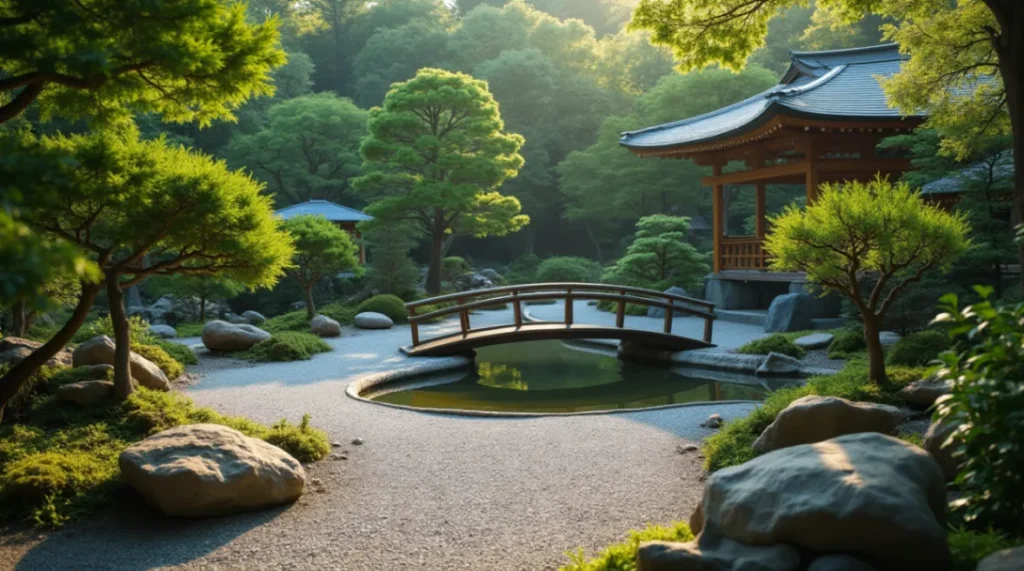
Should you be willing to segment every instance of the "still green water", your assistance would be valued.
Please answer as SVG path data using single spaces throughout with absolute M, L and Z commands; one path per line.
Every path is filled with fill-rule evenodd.
M 546 413 L 636 409 L 672 404 L 726 400 L 762 400 L 768 391 L 762 386 L 723 382 L 683 376 L 666 367 L 622 361 L 610 353 L 577 350 L 557 341 L 541 341 L 494 346 L 478 350 L 475 370 L 421 377 L 409 382 L 389 386 L 363 396 L 377 401 L 422 408 Z

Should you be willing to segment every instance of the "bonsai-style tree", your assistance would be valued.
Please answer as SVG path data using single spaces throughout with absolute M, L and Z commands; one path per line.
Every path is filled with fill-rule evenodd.
M 269 198 L 261 194 L 261 186 L 243 173 L 229 171 L 223 163 L 185 149 L 168 147 L 162 140 L 141 141 L 134 130 L 118 132 L 104 129 L 93 134 L 36 138 L 21 132 L 23 154 L 58 152 L 63 158 L 46 178 L 35 181 L 41 192 L 25 195 L 24 220 L 48 238 L 65 240 L 90 253 L 103 275 L 103 284 L 85 283 L 71 318 L 53 338 L 0 378 L 0 407 L 8 401 L 25 380 L 68 342 L 82 324 L 102 286 L 106 288 L 115 335 L 115 382 L 117 395 L 123 399 L 133 391 L 129 371 L 130 335 L 121 291 L 151 276 L 180 274 L 226 276 L 252 288 L 273 285 L 283 273 L 294 251 L 290 237 L 279 229 Z
M 303 215 L 289 219 L 284 224 L 284 229 L 294 238 L 296 249 L 291 266 L 287 271 L 301 286 L 305 294 L 307 317 L 312 320 L 316 312 L 312 292 L 314 287 L 321 279 L 358 266 L 357 253 L 358 249 L 348 234 L 322 216 Z
M 697 251 L 687 240 L 690 228 L 689 218 L 665 215 L 651 215 L 638 220 L 634 243 L 629 246 L 624 257 L 606 271 L 603 282 L 664 290 L 674 285 L 690 288 L 697 286 L 711 269 L 706 262 L 706 256 Z
M 416 231 L 409 226 L 393 225 L 379 225 L 367 234 L 366 238 L 371 247 L 367 280 L 370 288 L 376 293 L 391 294 L 402 297 L 417 289 L 421 277 L 420 272 L 409 256 L 409 252 L 416 243 Z
M 147 283 L 147 290 L 159 295 L 169 294 L 186 303 L 190 313 L 198 318 L 200 323 L 205 323 L 207 305 L 210 301 L 227 299 L 239 294 L 246 289 L 244 285 L 223 275 L 178 273 L 167 276 L 156 276 Z
M 848 297 L 861 315 L 868 352 L 871 379 L 880 384 L 887 382 L 884 357 L 880 339 L 880 325 L 888 309 L 906 288 L 920 279 L 929 269 L 945 269 L 970 246 L 968 225 L 961 214 L 951 214 L 925 202 L 905 183 L 894 185 L 882 178 L 866 183 L 822 184 L 819 199 L 804 210 L 791 206 L 772 220 L 773 230 L 764 245 L 773 270 L 806 272 L 808 280 Z M 875 283 L 869 288 L 864 284 L 871 280 Z
M 410 81 L 394 84 L 382 107 L 371 109 L 368 135 L 361 147 L 366 175 L 353 182 L 356 188 L 369 194 L 373 201 L 366 210 L 382 223 L 414 222 L 422 227 L 431 244 L 426 291 L 437 294 L 441 286 L 441 262 L 452 240 L 459 235 L 487 236 L 514 233 L 529 222 L 516 198 L 502 195 L 497 190 L 504 181 L 517 175 L 524 162 L 519 152 L 525 140 L 519 135 L 505 133 L 498 108 L 485 83 L 464 74 L 424 68 Z

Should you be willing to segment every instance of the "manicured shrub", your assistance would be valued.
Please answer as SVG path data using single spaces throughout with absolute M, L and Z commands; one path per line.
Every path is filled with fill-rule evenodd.
M 541 263 L 541 259 L 534 254 L 527 254 L 515 260 L 511 263 L 504 276 L 506 280 L 509 284 L 522 284 L 533 283 L 537 281 L 536 276 L 537 270 Z
M 331 351 L 331 347 L 319 337 L 310 333 L 290 331 L 283 331 L 274 334 L 268 339 L 257 344 L 250 349 L 239 354 L 240 357 L 256 362 L 284 362 L 310 359 L 314 354 Z
M 774 334 L 769 336 L 754 340 L 745 344 L 738 349 L 738 352 L 744 354 L 767 355 L 771 353 L 779 353 L 800 359 L 805 356 L 805 351 L 785 336 L 780 334 Z
M 287 331 L 306 332 L 310 331 L 310 320 L 307 316 L 305 310 L 297 310 L 270 318 L 260 326 L 260 328 L 271 333 L 275 333 Z
M 260 437 L 268 442 L 285 450 L 299 461 L 304 463 L 313 462 L 329 454 L 331 447 L 325 432 L 310 426 L 311 415 L 305 414 L 298 426 L 292 425 L 285 418 L 273 425 L 267 433 Z
M 356 313 L 355 308 L 338 302 L 334 302 L 321 307 L 318 312 L 337 321 L 343 325 L 353 325 Z
M 452 256 L 442 259 L 442 281 L 453 282 L 459 278 L 472 273 L 472 267 L 464 258 L 456 256 Z
M 175 359 L 164 350 L 161 346 L 154 344 L 138 344 L 132 343 L 132 350 L 152 362 L 159 367 L 170 380 L 177 379 L 184 371 L 184 367 L 182 363 Z
M 627 538 L 624 542 L 608 547 L 593 559 L 587 559 L 582 548 L 578 549 L 576 553 L 569 554 L 570 563 L 562 567 L 560 571 L 635 571 L 637 567 L 637 552 L 641 543 L 649 541 L 663 541 L 686 542 L 694 540 L 694 536 L 687 524 L 682 522 L 675 522 L 668 527 L 658 526 L 650 526 L 641 530 L 631 530 Z
M 75 333 L 72 339 L 73 343 L 82 343 L 100 335 L 105 335 L 113 339 L 115 336 L 112 323 L 109 317 L 102 317 L 87 323 Z M 135 315 L 128 318 L 130 334 L 133 343 L 148 343 L 152 340 L 152 336 L 149 331 L 150 324 L 141 315 Z
M 1024 403 L 1024 303 L 1013 306 L 995 306 L 988 300 L 993 290 L 979 287 L 980 302 L 962 310 L 955 294 L 942 299 L 944 312 L 935 319 L 948 323 L 950 336 L 968 336 L 967 345 L 958 351 L 948 351 L 939 358 L 944 364 L 939 376 L 954 383 L 949 398 L 939 402 L 935 420 L 957 424 L 960 428 L 953 436 L 954 454 L 964 465 L 955 482 L 964 494 L 954 505 L 955 513 L 966 521 L 1024 537 Z
M 933 329 L 913 333 L 901 339 L 889 349 L 887 359 L 888 365 L 921 366 L 927 365 L 938 358 L 939 354 L 951 347 L 951 340 L 945 332 Z
M 0 496 L 5 508 L 26 510 L 37 525 L 57 526 L 63 523 L 89 502 L 75 501 L 81 496 L 109 484 L 118 476 L 117 464 L 97 455 L 95 451 L 61 451 L 34 452 L 9 463 L 0 479 Z
M 169 355 L 184 366 L 190 365 L 194 365 L 198 363 L 198 359 L 193 350 L 189 347 L 180 343 L 157 339 L 152 343 L 161 348 Z
M 383 294 L 372 297 L 364 301 L 357 306 L 356 313 L 371 312 L 381 313 L 387 316 L 397 323 L 407 321 L 408 313 L 403 300 L 396 296 L 388 294 Z
M 862 332 L 858 330 L 842 330 L 835 332 L 833 340 L 828 349 L 828 357 L 834 359 L 848 359 L 866 351 L 866 343 Z
M 563 256 L 549 258 L 540 263 L 537 269 L 535 278 L 538 283 L 561 282 L 576 282 L 593 283 L 598 281 L 601 273 L 601 267 L 598 262 L 580 257 Z

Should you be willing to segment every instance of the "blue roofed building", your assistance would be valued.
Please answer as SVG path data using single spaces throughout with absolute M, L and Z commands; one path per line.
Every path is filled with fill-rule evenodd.
M 898 73 L 906 58 L 895 44 L 815 52 L 791 52 L 791 64 L 778 85 L 739 102 L 699 116 L 622 133 L 620 144 L 638 156 L 668 159 L 688 159 L 709 169 L 702 181 L 712 194 L 713 270 L 707 281 L 706 297 L 723 309 L 764 310 L 776 295 L 805 290 L 804 275 L 769 272 L 762 245 L 767 229 L 766 192 L 792 184 L 803 188 L 799 195 L 812 203 L 822 182 L 870 179 L 880 174 L 896 179 L 911 167 L 907 157 L 875 149 L 881 139 L 913 130 L 926 118 L 922 115 L 905 116 L 889 104 L 879 81 Z M 740 228 L 729 228 L 727 196 L 739 192 L 754 193 L 756 229 L 752 235 Z M 822 302 L 818 318 L 838 311 L 838 304 Z
M 358 210 L 325 200 L 314 199 L 309 201 L 286 207 L 277 211 L 275 215 L 284 220 L 303 215 L 322 216 L 350 234 L 356 240 L 359 247 L 359 257 L 360 263 L 365 263 L 365 248 L 361 240 L 361 235 L 357 227 L 358 222 L 372 220 L 373 217 Z

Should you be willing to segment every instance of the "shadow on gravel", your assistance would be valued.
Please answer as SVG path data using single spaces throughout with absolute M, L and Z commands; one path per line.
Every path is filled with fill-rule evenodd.
M 286 506 L 230 516 L 199 519 L 180 519 L 168 518 L 146 505 L 141 498 L 128 491 L 118 498 L 118 507 L 50 534 L 41 542 L 30 549 L 13 568 L 17 571 L 33 571 L 63 569 L 116 569 L 120 571 L 137 571 L 184 564 L 207 555 L 257 527 L 268 523 L 290 508 Z

